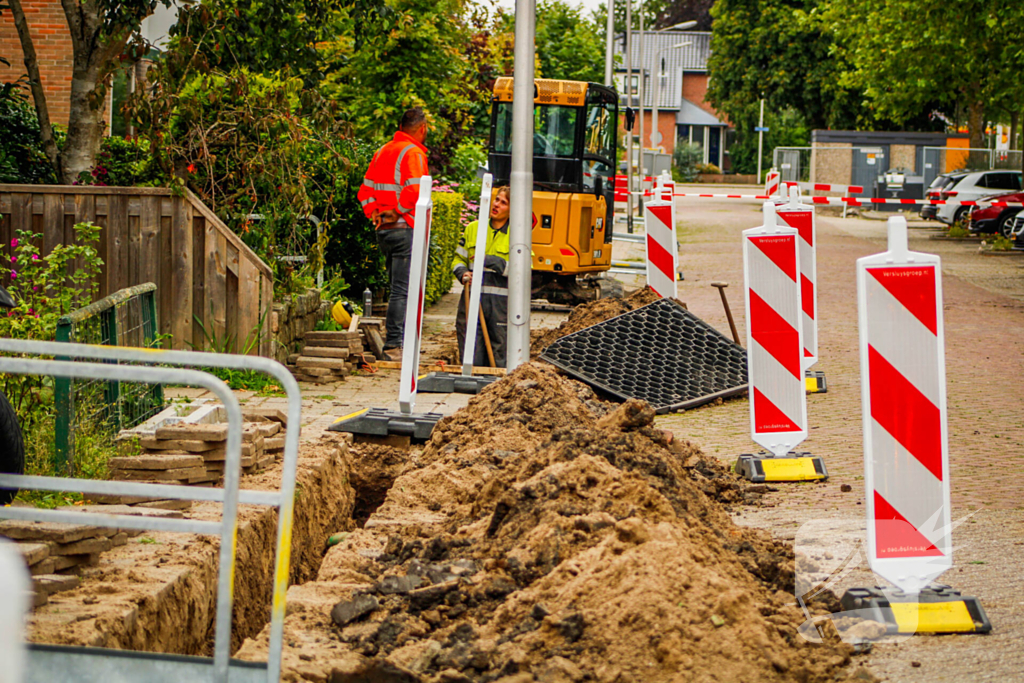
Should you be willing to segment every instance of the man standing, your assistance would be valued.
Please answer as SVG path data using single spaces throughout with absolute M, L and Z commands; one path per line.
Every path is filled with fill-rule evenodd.
M 375 226 L 378 244 L 384 256 L 390 280 L 390 296 L 386 319 L 385 350 L 401 348 L 403 341 L 410 272 L 415 206 L 419 196 L 420 178 L 428 173 L 427 150 L 424 144 L 429 128 L 423 109 L 418 107 L 408 110 L 402 117 L 399 129 L 391 140 L 376 153 L 365 175 L 358 197 L 365 213 Z M 386 354 L 388 360 L 400 360 L 400 354 Z

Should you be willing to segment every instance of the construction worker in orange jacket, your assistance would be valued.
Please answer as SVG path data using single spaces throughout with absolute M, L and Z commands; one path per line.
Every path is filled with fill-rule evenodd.
M 406 112 L 402 117 L 399 129 L 391 140 L 377 151 L 365 175 L 358 197 L 365 213 L 375 226 L 378 244 L 384 256 L 390 280 L 390 296 L 386 319 L 385 351 L 402 347 L 409 285 L 415 206 L 419 196 L 420 178 L 428 173 L 427 150 L 424 144 L 429 128 L 423 109 L 417 107 Z M 386 354 L 390 360 L 400 360 L 400 354 Z

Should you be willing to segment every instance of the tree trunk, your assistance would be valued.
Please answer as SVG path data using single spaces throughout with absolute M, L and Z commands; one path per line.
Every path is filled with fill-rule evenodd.
M 104 116 L 106 99 L 103 95 L 106 89 L 101 82 L 100 68 L 89 63 L 79 67 L 77 58 L 72 78 L 68 132 L 61 158 L 61 179 L 64 184 L 71 184 L 80 179 L 82 174 L 91 172 L 100 149 L 101 140 L 106 130 L 106 122 Z
M 59 152 L 55 142 L 51 120 L 41 78 L 37 56 L 21 2 L 21 0 L 10 0 L 9 4 L 22 47 L 24 61 L 38 121 L 40 128 L 40 140 L 43 150 L 54 169 L 55 176 L 59 181 L 61 177 Z
M 985 128 L 984 119 L 984 105 L 976 93 L 972 92 L 968 97 L 968 116 L 969 144 L 972 149 L 982 149 L 986 147 L 984 143 Z M 972 151 L 969 155 L 969 167 L 976 169 L 987 169 L 989 165 L 988 160 L 984 153 Z

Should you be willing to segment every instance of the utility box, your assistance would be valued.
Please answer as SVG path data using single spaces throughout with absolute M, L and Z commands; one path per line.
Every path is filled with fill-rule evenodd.
M 888 199 L 914 199 L 919 200 L 924 198 L 925 184 L 923 175 L 902 175 L 902 184 L 892 184 L 886 181 L 886 174 L 876 176 L 873 191 L 873 197 Z M 871 207 L 876 210 L 896 212 L 904 206 L 899 204 L 878 204 Z

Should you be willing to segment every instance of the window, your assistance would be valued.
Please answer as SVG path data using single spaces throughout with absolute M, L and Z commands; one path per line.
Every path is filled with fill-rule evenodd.
M 980 187 L 985 187 L 991 189 L 1017 191 L 1021 189 L 1021 175 L 1016 173 L 990 173 L 984 175 L 977 185 Z
M 533 144 L 535 156 L 570 157 L 574 155 L 576 124 L 579 108 L 555 105 L 534 105 L 534 123 Z M 495 152 L 503 154 L 511 154 L 512 140 L 512 102 L 498 104 L 495 126 Z
M 585 189 L 593 190 L 598 176 L 605 178 L 605 187 L 611 187 L 608 183 L 613 174 L 615 148 L 616 124 L 613 105 L 606 103 L 591 103 L 588 108 L 583 157 L 584 161 L 583 180 Z

